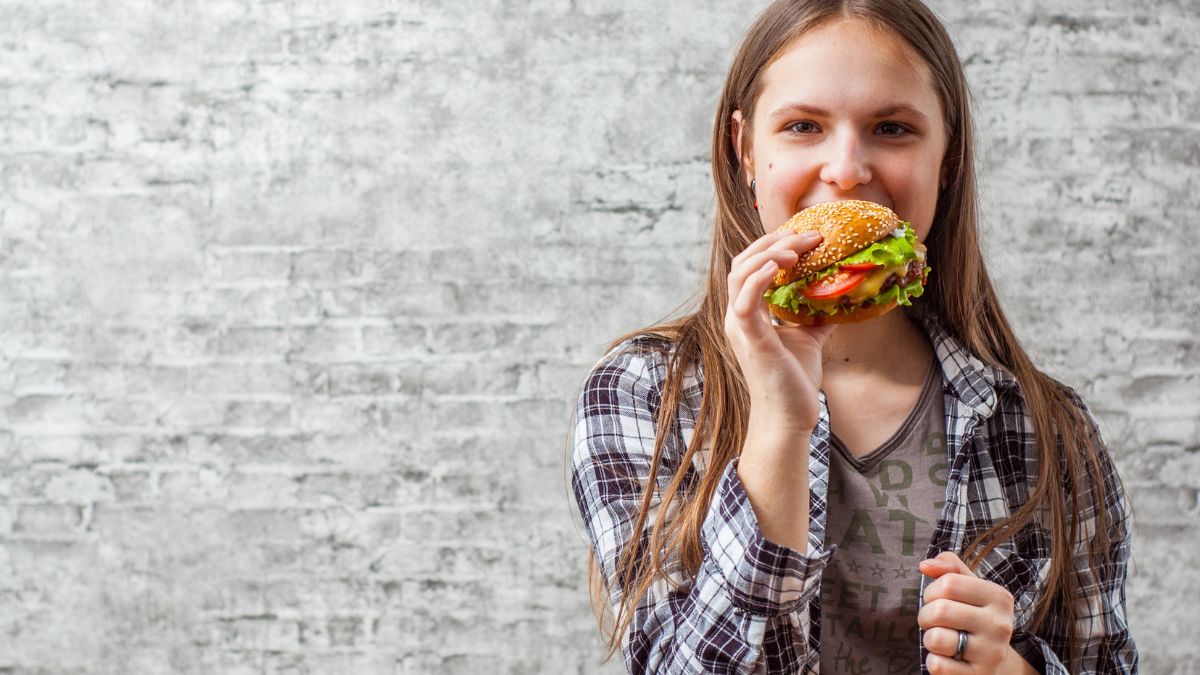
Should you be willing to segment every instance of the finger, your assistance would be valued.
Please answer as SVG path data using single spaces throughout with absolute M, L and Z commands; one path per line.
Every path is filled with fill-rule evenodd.
M 937 627 L 941 627 L 956 630 L 964 630 L 970 633 L 979 633 L 992 632 L 993 624 L 989 621 L 987 611 L 979 607 L 945 599 L 939 599 L 924 604 L 918 612 L 918 625 L 923 629 L 927 630 Z
M 765 250 L 778 241 L 790 234 L 786 232 L 773 232 L 765 234 L 753 242 L 740 253 L 733 258 L 730 265 L 731 269 L 749 257 Z
M 972 666 L 966 661 L 956 661 L 949 657 L 931 653 L 927 656 L 926 663 L 926 667 L 932 675 L 966 675 L 973 672 Z
M 734 269 L 738 265 L 744 263 L 750 258 L 768 250 L 792 250 L 798 254 L 802 254 L 819 245 L 823 238 L 819 231 L 812 230 L 803 233 L 787 232 L 778 232 L 765 235 L 757 240 L 736 256 L 731 262 L 730 270 Z
M 762 313 L 762 309 L 765 304 L 763 295 L 778 269 L 778 265 L 771 260 L 749 277 L 741 289 L 732 306 L 733 313 L 742 325 L 742 330 L 748 335 L 754 337 L 761 337 L 771 326 Z
M 731 277 L 741 272 L 748 273 L 759 268 L 764 260 L 773 259 L 782 265 L 789 267 L 799 262 L 799 257 L 820 244 L 822 238 L 819 232 L 813 231 L 800 234 L 789 233 L 768 239 L 769 235 L 765 236 L 732 260 L 730 270 Z M 764 248 L 761 244 L 767 244 Z
M 933 558 L 924 560 L 919 563 L 921 573 L 932 578 L 936 578 L 947 573 L 954 573 L 963 574 L 974 577 L 974 572 L 955 553 L 948 551 L 943 551 Z
M 742 287 L 750 275 L 756 273 L 765 263 L 774 262 L 778 268 L 794 266 L 798 261 L 798 254 L 791 250 L 783 249 L 768 249 L 747 258 L 732 268 L 727 280 L 730 302 L 739 294 Z
M 922 642 L 929 652 L 952 658 L 957 651 L 959 636 L 958 630 L 942 627 L 934 627 L 924 631 Z M 971 646 L 968 639 L 967 650 L 970 650 Z M 964 660 L 968 660 L 965 654 L 965 649 L 964 654 Z
M 748 276 L 758 270 L 766 260 L 773 260 L 782 268 L 790 268 L 798 263 L 801 256 L 820 244 L 823 239 L 819 232 L 811 231 L 801 234 L 786 234 L 775 240 L 766 249 L 747 256 L 741 253 L 731 267 L 727 282 L 727 296 L 731 300 L 739 294 L 741 288 Z
M 923 596 L 924 602 L 928 603 L 941 598 L 975 606 L 982 607 L 1002 600 L 1006 590 L 992 582 L 958 573 L 949 573 L 941 576 L 927 586 Z
M 819 246 L 823 239 L 823 237 L 818 230 L 811 230 L 800 233 L 789 233 L 771 245 L 768 249 L 787 250 L 791 250 L 801 255 Z

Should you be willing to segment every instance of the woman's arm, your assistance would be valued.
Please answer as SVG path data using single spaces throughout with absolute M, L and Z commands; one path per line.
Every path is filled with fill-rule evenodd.
M 1138 673 L 1138 652 L 1127 621 L 1126 582 L 1132 535 L 1130 508 L 1115 467 L 1107 450 L 1101 447 L 1099 455 L 1102 462 L 1104 503 L 1096 504 L 1094 499 L 1086 499 L 1078 529 L 1080 536 L 1073 547 L 1079 588 L 1074 602 L 1078 628 L 1082 631 L 1080 644 L 1075 646 L 1080 659 L 1078 673 L 1086 674 Z M 1068 652 L 1066 625 L 1052 617 L 1039 633 L 1015 644 L 1024 657 L 1043 673 L 1065 675 L 1069 672 L 1062 659 Z M 1110 545 L 1108 563 L 1093 567 L 1090 563 L 1088 551 L 1098 530 L 1098 512 L 1105 512 Z M 1092 430 L 1092 436 L 1099 441 L 1100 436 L 1095 419 L 1080 398 L 1068 388 L 1067 395 L 1083 413 Z
M 631 673 L 802 673 L 808 661 L 809 602 L 819 590 L 820 574 L 829 556 L 811 539 L 806 555 L 764 539 L 734 462 L 709 469 L 724 472 L 702 524 L 703 560 L 695 579 L 674 579 L 682 584 L 673 590 L 664 582 L 656 583 L 638 603 L 621 647 Z M 572 483 L 575 497 L 615 607 L 625 598 L 617 573 L 617 560 L 635 536 L 646 542 L 653 517 L 642 532 L 633 532 L 650 469 L 661 380 L 666 372 L 662 355 L 645 352 L 618 354 L 593 370 L 582 392 L 576 414 Z M 684 439 L 676 433 L 664 448 L 656 494 L 679 468 Z M 651 508 L 662 506 L 656 498 Z

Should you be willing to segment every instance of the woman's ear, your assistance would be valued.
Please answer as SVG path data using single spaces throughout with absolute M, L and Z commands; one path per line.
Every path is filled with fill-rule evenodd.
M 743 157 L 743 148 L 742 139 L 746 126 L 741 110 L 735 110 L 731 116 L 731 142 L 736 156 L 744 169 L 744 176 L 753 177 L 753 159 L 752 154 L 748 150 Z

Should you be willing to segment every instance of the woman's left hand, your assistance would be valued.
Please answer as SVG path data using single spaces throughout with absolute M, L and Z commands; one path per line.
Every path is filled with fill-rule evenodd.
M 923 644 L 929 652 L 926 665 L 932 675 L 979 673 L 1033 673 L 1033 668 L 1010 646 L 1015 618 L 1013 596 L 1004 587 L 978 577 L 952 552 L 942 552 L 935 558 L 922 561 L 919 566 L 921 573 L 935 580 L 926 587 L 923 606 L 918 613 L 918 623 L 924 631 Z M 967 646 L 960 662 L 953 659 L 958 647 L 960 630 L 967 633 Z

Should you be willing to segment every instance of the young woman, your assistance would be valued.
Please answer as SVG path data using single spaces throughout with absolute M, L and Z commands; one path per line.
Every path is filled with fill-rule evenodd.
M 1124 589 L 1130 541 L 1129 511 L 1120 482 L 1090 414 L 1075 393 L 1035 369 L 1006 320 L 985 269 L 978 243 L 971 124 L 966 83 L 951 41 L 934 15 L 917 0 L 778 0 L 753 24 L 732 65 L 717 113 L 712 151 L 718 207 L 706 292 L 694 314 L 619 339 L 582 388 L 575 421 L 572 484 L 592 544 L 591 579 L 612 654 L 621 649 L 631 673 L 999 673 L 1136 672 L 1138 656 L 1126 622 Z M 774 274 L 820 243 L 818 234 L 774 234 L 791 215 L 812 204 L 847 199 L 875 201 L 897 212 L 927 245 L 932 273 L 920 300 L 867 321 L 812 328 L 774 324 L 762 299 Z

